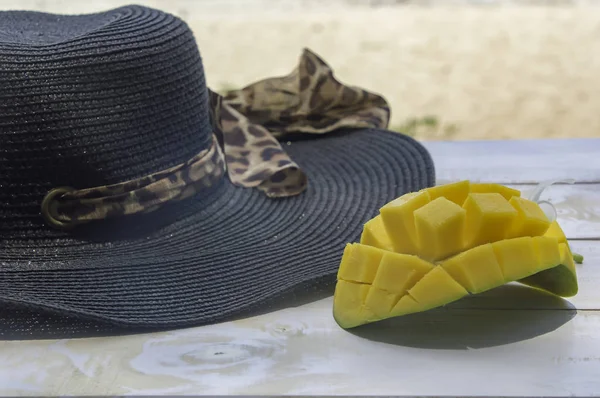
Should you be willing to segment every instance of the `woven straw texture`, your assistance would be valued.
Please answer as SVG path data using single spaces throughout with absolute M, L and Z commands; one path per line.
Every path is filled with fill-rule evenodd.
M 25 12 L 0 12 L 0 283 L 0 335 L 8 339 L 102 330 L 122 333 L 124 328 L 170 328 L 218 322 L 268 305 L 285 293 L 294 294 L 320 286 L 332 286 L 345 242 L 357 240 L 363 225 L 384 203 L 408 191 L 434 185 L 434 168 L 428 152 L 414 139 L 383 130 L 345 130 L 319 137 L 296 137 L 284 143 L 284 149 L 307 174 L 309 185 L 303 194 L 285 199 L 270 199 L 257 190 L 237 187 L 225 178 L 220 183 L 194 197 L 151 213 L 91 224 L 73 231 L 58 231 L 44 225 L 39 206 L 47 191 L 58 186 L 93 187 L 140 177 L 182 163 L 210 144 L 211 136 L 206 87 L 201 58 L 192 33 L 182 20 L 156 10 L 132 6 L 92 15 L 62 16 Z

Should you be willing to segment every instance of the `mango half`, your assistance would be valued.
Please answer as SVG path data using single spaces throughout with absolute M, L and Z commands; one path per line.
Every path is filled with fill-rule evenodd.
M 360 243 L 347 243 L 338 270 L 333 307 L 334 320 L 343 328 L 350 328 L 384 319 L 432 309 L 458 300 L 468 295 L 481 293 L 510 282 L 517 282 L 564 297 L 575 296 L 578 291 L 577 275 L 572 253 L 564 233 L 557 221 L 550 221 L 538 204 L 522 197 L 520 191 L 497 184 L 472 183 L 467 180 L 408 193 L 384 205 L 377 216 L 365 223 Z

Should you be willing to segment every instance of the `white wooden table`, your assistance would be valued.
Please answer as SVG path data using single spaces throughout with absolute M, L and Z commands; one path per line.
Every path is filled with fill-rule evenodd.
M 448 308 L 396 319 L 351 332 L 340 329 L 331 317 L 332 299 L 327 297 L 254 317 L 223 324 L 170 332 L 120 337 L 42 341 L 0 341 L 0 395 L 212 394 L 392 395 L 465 396 L 587 396 L 600 394 L 600 139 L 577 140 L 427 143 L 436 162 L 438 183 L 467 179 L 504 183 L 528 192 L 539 181 L 555 178 L 574 178 L 577 184 L 553 186 L 541 197 L 552 201 L 557 208 L 560 222 L 575 251 L 584 255 L 586 261 L 578 267 L 580 291 L 576 297 L 564 300 L 516 285 L 509 285 L 455 303 Z

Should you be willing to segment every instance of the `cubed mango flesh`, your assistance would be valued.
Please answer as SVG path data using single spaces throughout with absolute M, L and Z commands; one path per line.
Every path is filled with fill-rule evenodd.
M 426 305 L 418 303 L 413 297 L 407 294 L 407 295 L 403 296 L 393 308 L 390 312 L 390 316 L 398 316 L 425 311 L 429 309 Z
M 429 194 L 431 200 L 433 200 L 442 197 L 460 206 L 462 206 L 466 198 L 470 191 L 470 182 L 467 180 L 460 181 L 436 186 L 425 189 Z
M 532 237 L 532 241 L 534 245 L 534 249 L 537 259 L 538 267 L 536 271 L 544 270 L 555 266 L 561 263 L 561 254 L 559 248 L 558 240 L 555 237 L 541 236 Z
M 483 292 L 504 284 L 505 280 L 501 269 L 492 246 L 490 243 L 470 249 L 446 260 L 440 264 L 452 278 L 458 282 L 470 292 L 474 294 Z
M 470 193 L 497 193 L 501 195 L 508 201 L 514 196 L 519 197 L 521 196 L 521 192 L 518 190 L 504 186 L 504 185 L 493 183 L 470 183 Z
M 544 236 L 549 237 L 553 237 L 557 239 L 559 243 L 566 243 L 567 241 L 566 237 L 562 229 L 556 220 L 550 224 L 550 225 Z
M 470 193 L 464 202 L 463 207 L 466 211 L 465 230 L 464 228 L 465 249 L 471 248 L 483 244 L 497 241 L 503 239 L 507 233 L 507 228 L 514 222 L 518 215 L 517 211 L 500 193 Z
M 443 267 L 437 266 L 416 283 L 412 288 L 408 290 L 408 294 L 418 303 L 429 309 L 437 307 L 457 300 L 467 295 L 468 291 L 450 276 Z
M 365 305 L 366 309 L 374 314 L 381 319 L 389 316 L 390 312 L 394 306 L 399 300 L 401 295 L 396 293 L 392 293 L 388 291 L 382 290 L 375 287 L 371 287 L 366 297 L 365 301 Z
M 460 299 L 469 294 L 478 294 L 506 283 L 515 281 L 565 297 L 575 295 L 578 290 L 575 264 L 565 235 L 557 221 L 550 222 L 538 204 L 520 197 L 520 192 L 498 184 L 462 181 L 405 194 L 382 207 L 379 215 L 365 223 L 360 243 L 350 243 L 345 247 L 338 271 L 338 280 L 334 297 L 334 319 L 345 329 L 391 317 L 429 310 Z
M 509 238 L 529 236 L 541 236 L 547 231 L 550 226 L 550 221 L 538 204 L 530 200 L 518 197 L 512 197 L 509 202 L 518 212 L 518 216 L 509 228 L 505 237 Z
M 383 222 L 381 215 L 377 215 L 377 216 L 368 221 L 363 227 L 363 231 L 361 235 L 360 243 L 371 246 L 390 251 L 394 250 L 392 243 L 388 235 Z
M 419 256 L 428 261 L 436 261 L 442 259 L 459 252 L 463 249 L 463 241 L 462 232 L 465 224 L 466 212 L 462 207 L 444 197 L 440 197 L 433 200 L 424 206 L 414 211 L 414 216 L 419 252 Z
M 430 202 L 429 192 L 424 191 L 406 194 L 388 203 L 380 209 L 382 220 L 395 252 L 409 254 L 417 254 L 418 250 L 414 217 L 413 212 Z
M 559 252 L 561 256 L 561 260 L 559 265 L 544 270 L 528 277 L 519 280 L 519 282 L 526 285 L 544 290 L 562 297 L 570 297 L 575 296 L 578 292 L 578 284 L 576 270 L 572 255 L 566 243 L 559 243 Z
M 508 281 L 512 281 L 520 279 L 533 274 L 540 266 L 539 261 L 532 237 L 520 237 L 518 238 L 508 239 L 492 243 L 493 248 L 504 277 Z
M 370 285 L 351 282 L 343 280 L 338 280 L 335 287 L 334 300 L 333 315 L 336 322 L 344 327 L 351 328 L 366 323 L 379 319 L 366 308 L 364 304 L 370 289 Z
M 354 243 L 346 245 L 338 271 L 338 279 L 355 282 L 371 284 L 375 277 L 381 259 L 386 251 L 373 247 Z
M 417 256 L 390 252 L 386 252 L 383 256 L 378 267 L 378 270 L 373 282 L 373 286 L 379 289 L 399 294 L 403 294 L 420 279 L 435 267 L 434 265 L 421 259 Z

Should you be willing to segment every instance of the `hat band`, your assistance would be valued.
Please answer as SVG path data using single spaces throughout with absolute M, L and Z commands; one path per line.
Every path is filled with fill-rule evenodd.
M 232 90 L 223 95 L 208 90 L 210 119 L 213 131 L 212 146 L 180 165 L 138 179 L 112 185 L 78 190 L 67 187 L 56 188 L 48 193 L 42 203 L 42 214 L 49 224 L 65 230 L 76 225 L 117 216 L 152 212 L 168 202 L 176 202 L 194 195 L 211 186 L 225 174 L 235 186 L 258 189 L 271 198 L 292 196 L 302 193 L 306 188 L 308 179 L 305 173 L 283 149 L 280 140 L 292 134 L 324 135 L 342 128 L 387 128 L 391 111 L 385 98 L 360 88 L 343 84 L 336 79 L 331 68 L 312 51 L 305 49 L 296 68 L 288 76 L 268 78 L 250 85 L 240 90 Z
M 223 154 L 214 134 L 210 148 L 202 151 L 184 163 L 162 171 L 137 179 L 111 185 L 78 190 L 68 187 L 60 187 L 52 190 L 47 194 L 42 203 L 42 215 L 49 224 L 57 228 L 66 229 L 88 222 L 114 217 L 152 212 L 167 202 L 177 202 L 193 196 L 201 191 L 214 185 L 225 174 L 226 166 Z

